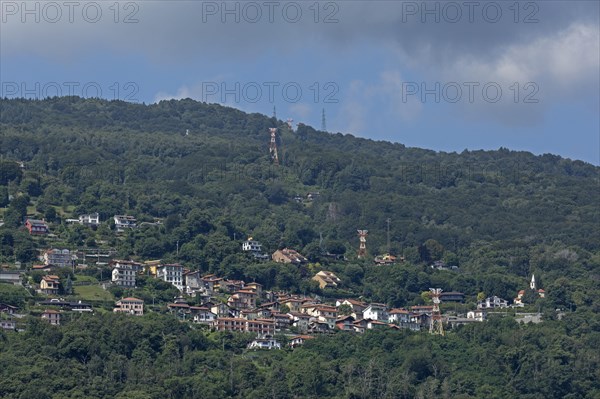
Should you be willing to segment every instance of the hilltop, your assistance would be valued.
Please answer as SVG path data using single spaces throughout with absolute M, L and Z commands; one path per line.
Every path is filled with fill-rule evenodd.
M 150 105 L 70 97 L 42 100 L 0 100 L 0 142 L 4 176 L 4 197 L 27 198 L 20 211 L 6 207 L 4 234 L 22 226 L 23 217 L 49 217 L 59 244 L 73 249 L 97 245 L 116 249 L 121 257 L 170 259 L 202 271 L 247 278 L 239 251 L 242 240 L 250 236 L 261 242 L 267 254 L 284 247 L 295 248 L 314 262 L 328 262 L 325 253 L 338 253 L 355 260 L 358 246 L 357 228 L 370 230 L 367 240 L 369 259 L 388 252 L 387 233 L 389 219 L 390 253 L 405 258 L 408 263 L 427 266 L 438 259 L 457 266 L 479 283 L 466 283 L 462 289 L 475 295 L 490 278 L 504 296 L 513 295 L 532 273 L 545 274 L 553 281 L 564 275 L 577 277 L 598 259 L 599 192 L 598 167 L 548 154 L 540 156 L 507 150 L 445 153 L 319 131 L 301 124 L 292 130 L 282 121 L 221 106 L 188 100 L 162 102 Z M 3 247 L 4 260 L 16 256 L 23 262 L 35 262 L 36 252 L 50 245 L 15 233 L 17 248 Z M 118 238 L 110 231 L 112 216 L 122 214 L 133 215 L 140 222 L 163 223 L 160 228 L 130 231 L 127 236 Z M 64 220 L 97 211 L 104 226 L 96 231 L 68 228 Z M 281 165 L 272 164 L 269 154 L 269 130 L 276 126 Z M 356 277 L 356 290 L 363 291 L 365 282 Z M 406 300 L 419 294 L 406 291 L 401 297 Z M 8 176 L 17 163 L 25 167 Z M 375 299 L 386 301 L 387 291 Z
M 0 262 L 11 277 L 21 278 L 26 288 L 0 284 L 0 303 L 28 315 L 18 320 L 25 333 L 0 333 L 0 354 L 10 366 L 1 371 L 0 390 L 12 397 L 199 397 L 313 397 L 524 397 L 596 397 L 598 357 L 590 354 L 597 345 L 600 307 L 599 188 L 598 167 L 548 154 L 542 156 L 507 150 L 445 153 L 319 131 L 301 124 L 291 129 L 283 120 L 191 100 L 165 101 L 150 105 L 67 97 L 42 101 L 0 99 Z M 278 353 L 252 353 L 244 348 L 255 336 L 219 331 L 196 325 L 174 310 L 189 304 L 168 304 L 181 294 L 177 286 L 150 275 L 150 266 L 163 263 L 176 270 L 198 271 L 197 275 L 215 274 L 234 286 L 241 280 L 257 283 L 273 295 L 294 295 L 332 305 L 339 298 L 360 299 L 382 307 L 418 309 L 429 303 L 429 287 L 440 287 L 459 302 L 441 304 L 445 316 L 465 313 L 486 297 L 498 296 L 512 302 L 519 291 L 527 288 L 532 274 L 545 295 L 524 294 L 525 310 L 542 314 L 542 324 L 520 326 L 505 314 L 451 330 L 445 338 L 407 330 L 372 330 L 360 335 L 334 329 L 299 348 Z M 69 249 L 80 256 L 77 267 L 53 267 L 51 277 L 37 265 L 48 248 Z M 138 267 L 136 288 L 110 286 L 110 258 Z M 60 327 L 38 321 L 44 307 L 59 304 L 93 307 L 94 314 L 64 313 Z M 116 298 L 142 297 L 148 314 L 138 318 L 112 313 Z M 298 264 L 270 261 L 271 254 L 281 248 L 291 248 L 303 255 L 294 255 Z M 250 237 L 262 244 L 263 258 L 242 251 L 242 243 Z M 269 128 L 277 128 L 278 165 L 269 157 Z M 337 285 L 317 284 L 311 277 L 323 270 L 332 272 Z M 358 258 L 358 229 L 368 230 L 366 257 Z M 35 292 L 43 277 L 59 282 L 59 291 Z M 230 303 L 231 296 L 219 293 L 207 299 Z M 200 295 L 183 299 L 191 304 L 205 305 Z M 33 224 L 42 228 L 42 234 L 29 234 Z

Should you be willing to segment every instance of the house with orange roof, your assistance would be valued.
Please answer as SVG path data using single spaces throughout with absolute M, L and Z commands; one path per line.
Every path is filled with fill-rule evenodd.
M 113 310 L 113 312 L 118 313 L 124 313 L 133 315 L 138 316 L 142 316 L 143 314 L 144 301 L 138 298 L 128 297 L 129 298 L 124 298 L 116 302 L 116 306 Z
M 227 303 L 229 306 L 239 310 L 248 309 L 252 309 L 256 308 L 257 294 L 252 290 L 238 290 L 231 295 L 228 299 Z
M 54 275 L 47 275 L 42 277 L 40 284 L 40 292 L 46 294 L 50 295 L 54 295 L 58 294 L 60 284 L 60 280 L 58 276 Z
M 308 259 L 303 256 L 296 251 L 288 248 L 286 248 L 279 250 L 275 251 L 272 255 L 272 260 L 279 263 L 289 263 L 301 265 L 307 263 Z
M 317 282 L 321 289 L 328 288 L 336 288 L 340 283 L 341 285 L 341 281 L 333 272 L 327 271 L 320 271 L 311 279 Z
M 44 320 L 48 322 L 52 325 L 60 325 L 61 315 L 61 313 L 55 310 L 46 310 L 42 313 L 41 317 L 43 321 Z
M 353 319 L 358 319 L 362 318 L 363 311 L 366 309 L 367 305 L 366 303 L 353 299 L 340 299 L 336 301 L 336 307 L 339 311 L 340 306 L 345 306 L 343 305 L 349 306 L 352 310 L 351 315 L 355 318 Z
M 354 332 L 354 326 L 353 324 L 355 319 L 351 316 L 345 316 L 336 320 L 335 324 L 337 329 L 338 329 L 342 331 L 349 331 Z

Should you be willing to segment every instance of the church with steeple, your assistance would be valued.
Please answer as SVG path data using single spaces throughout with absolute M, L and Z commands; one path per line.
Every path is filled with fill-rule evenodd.
M 545 296 L 545 290 L 537 288 L 537 284 L 533 273 L 531 278 L 530 285 L 530 290 L 532 290 L 536 292 L 540 298 L 544 298 Z M 523 306 L 524 304 L 522 300 L 524 295 L 525 295 L 525 290 L 520 290 L 518 293 L 517 298 L 514 299 L 514 304 L 517 306 Z
M 532 276 L 530 283 L 530 289 L 535 291 L 539 296 L 540 298 L 544 298 L 545 296 L 545 290 L 544 290 L 540 288 L 538 290 L 537 285 L 535 280 L 535 276 L 533 273 Z

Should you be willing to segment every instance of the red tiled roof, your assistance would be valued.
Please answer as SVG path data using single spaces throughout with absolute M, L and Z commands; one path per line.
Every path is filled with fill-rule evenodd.
M 179 303 L 170 303 L 166 306 L 171 307 L 178 307 L 185 308 L 189 308 L 191 307 L 187 304 Z
M 391 314 L 408 314 L 409 312 L 408 310 L 404 309 L 393 309 L 388 313 Z
M 190 310 L 201 310 L 210 311 L 210 309 L 209 308 L 200 306 L 201 307 L 195 306 L 189 306 Z
M 314 336 L 306 335 L 299 335 L 291 338 L 291 340 L 300 339 L 305 339 L 303 340 L 312 339 L 316 338 Z
M 338 301 L 343 302 L 348 302 L 352 304 L 353 305 L 365 306 L 367 305 L 363 302 L 353 299 L 341 299 Z

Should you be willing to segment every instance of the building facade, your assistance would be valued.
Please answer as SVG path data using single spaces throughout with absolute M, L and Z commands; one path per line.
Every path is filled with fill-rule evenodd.
M 164 281 L 173 284 L 178 290 L 182 291 L 184 287 L 183 280 L 183 266 L 178 264 L 168 264 L 164 265 L 157 266 L 157 272 L 156 274 L 157 278 Z
M 43 259 L 45 265 L 51 265 L 59 267 L 73 267 L 76 257 L 70 250 L 66 249 L 50 249 L 44 252 Z
M 136 283 L 136 271 L 132 264 L 126 263 L 116 263 L 112 271 L 112 280 L 113 284 L 123 287 L 135 287 Z
M 31 219 L 27 219 L 25 223 L 25 225 L 31 235 L 45 235 L 49 233 L 49 229 L 47 224 L 42 220 Z
M 123 313 L 130 314 L 136 316 L 142 316 L 144 311 L 143 309 L 144 305 L 144 301 L 140 299 L 130 297 L 128 298 L 124 298 L 116 302 L 116 307 L 112 310 L 116 313 Z

